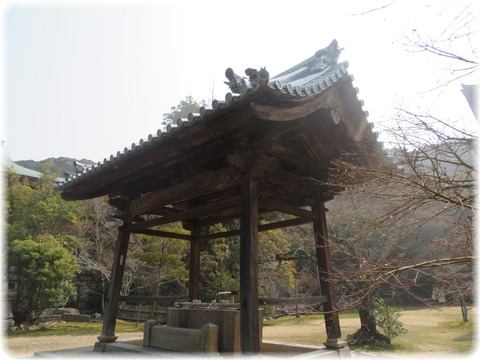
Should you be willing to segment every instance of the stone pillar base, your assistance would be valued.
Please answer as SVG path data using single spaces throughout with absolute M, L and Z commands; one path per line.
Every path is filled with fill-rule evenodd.
M 114 342 L 116 341 L 118 337 L 113 334 L 101 334 L 97 339 L 102 343 L 109 343 Z
M 113 334 L 103 334 L 97 338 L 99 341 L 95 343 L 93 351 L 97 352 L 105 352 L 107 344 L 115 342 L 118 337 Z
M 327 348 L 340 349 L 341 349 L 347 346 L 347 342 L 341 338 L 328 338 L 326 342 L 324 342 L 324 344 Z
M 100 342 L 95 342 L 93 350 L 95 352 L 105 352 L 106 350 L 106 344 L 108 343 Z

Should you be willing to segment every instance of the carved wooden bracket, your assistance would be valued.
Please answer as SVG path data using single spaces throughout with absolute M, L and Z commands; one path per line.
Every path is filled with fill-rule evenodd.
M 264 154 L 258 155 L 254 153 L 240 150 L 233 154 L 227 154 L 226 158 L 228 163 L 232 166 L 239 170 L 240 172 L 245 173 L 250 169 L 253 178 L 259 178 L 263 176 L 265 172 L 277 169 L 280 167 L 281 163 L 280 159 L 273 157 L 268 156 Z

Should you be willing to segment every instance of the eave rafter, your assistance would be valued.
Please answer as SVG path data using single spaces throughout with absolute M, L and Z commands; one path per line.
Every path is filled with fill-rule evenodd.
M 338 95 L 336 89 L 333 87 L 330 88 L 317 97 L 314 102 L 312 99 L 307 99 L 306 101 L 298 100 L 294 102 L 286 103 L 289 105 L 278 106 L 278 104 L 270 104 L 262 102 L 252 102 L 251 106 L 256 117 L 263 120 L 274 121 L 290 121 L 304 118 L 309 115 L 322 109 L 328 109 L 337 108 L 336 104 L 338 104 Z
M 309 168 L 315 166 L 315 162 L 308 157 L 293 150 L 288 148 L 279 142 L 275 141 L 269 144 L 264 151 L 268 154 L 277 157 L 282 160 L 297 167 L 302 168 Z
M 240 196 L 236 196 L 231 198 L 221 201 L 216 202 L 190 209 L 174 215 L 160 217 L 148 220 L 141 222 L 137 222 L 126 226 L 126 230 L 131 232 L 135 232 L 136 230 L 145 229 L 180 221 L 185 221 L 195 219 L 211 211 L 215 211 L 231 207 L 239 206 L 240 202 Z

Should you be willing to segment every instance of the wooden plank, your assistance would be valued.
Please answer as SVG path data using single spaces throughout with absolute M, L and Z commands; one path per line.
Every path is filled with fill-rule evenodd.
M 291 149 L 287 148 L 278 142 L 274 141 L 269 145 L 267 145 L 264 151 L 268 154 L 275 156 L 283 160 L 300 168 L 309 168 L 315 166 L 315 162 L 307 156 L 299 154 L 299 153 Z
M 292 187 L 296 190 L 305 194 L 311 194 L 313 191 L 313 186 L 301 178 L 291 173 L 285 171 L 279 170 L 268 171 L 265 175 L 265 178 L 270 181 L 283 184 Z
M 311 222 L 311 220 L 307 218 L 293 218 L 295 219 L 290 219 L 272 223 L 260 225 L 258 228 L 259 233 L 260 232 L 282 228 L 296 226 L 305 224 Z
M 298 297 L 292 298 L 269 298 L 265 297 L 259 298 L 259 305 L 282 305 L 311 304 L 315 304 L 324 303 L 328 300 L 327 296 L 322 295 L 320 296 Z
M 139 229 L 144 229 L 152 227 L 185 220 L 191 219 L 195 219 L 211 211 L 215 211 L 233 206 L 240 204 L 240 196 L 236 196 L 231 198 L 202 206 L 185 211 L 180 213 L 162 217 L 142 222 L 135 223 L 128 226 L 127 225 L 127 229 L 132 232 Z
M 129 212 L 133 215 L 137 215 L 146 214 L 173 202 L 180 202 L 204 195 L 214 192 L 224 190 L 241 184 L 242 177 L 239 171 L 231 167 L 219 170 L 201 176 L 197 176 L 190 180 L 153 192 L 144 195 L 131 201 L 128 206 Z
M 329 300 L 328 299 L 327 296 L 322 295 L 318 296 L 299 297 L 285 298 L 280 298 L 262 297 L 258 298 L 258 305 L 290 305 L 303 304 L 307 305 L 316 304 L 322 304 Z M 241 303 L 217 302 L 209 303 L 203 302 L 199 303 L 189 302 L 183 302 L 178 304 L 182 307 L 193 308 L 239 308 Z
M 260 351 L 260 342 L 258 306 L 258 199 L 258 180 L 254 180 L 249 172 L 246 182 L 242 187 L 241 202 L 241 229 L 240 252 L 240 328 L 241 350 L 243 354 L 258 354 Z
M 185 240 L 189 241 L 193 239 L 192 238 L 191 236 L 187 234 L 182 234 L 163 231 L 159 230 L 147 229 L 137 229 L 130 232 L 134 233 L 148 235 L 166 238 L 171 238 Z
M 160 302 L 171 303 L 171 302 L 187 300 L 190 297 L 187 295 L 165 296 L 142 296 L 126 295 L 122 295 L 124 296 L 120 296 L 119 301 L 124 302 Z
M 296 218 L 267 224 L 259 225 L 258 228 L 258 232 L 260 232 L 282 228 L 301 225 L 307 223 L 311 222 L 311 219 L 303 218 Z M 208 240 L 227 237 L 237 236 L 241 234 L 241 230 L 239 229 L 237 230 L 233 230 L 224 232 L 220 232 L 211 234 L 206 234 L 199 236 L 200 240 Z
M 286 204 L 274 200 L 268 199 L 260 199 L 258 204 L 262 207 L 265 207 L 269 209 L 289 214 L 300 217 L 302 217 L 314 220 L 318 218 L 318 214 L 316 212 L 303 209 Z
M 224 308 L 239 309 L 240 305 L 239 303 L 217 302 L 179 302 L 177 305 L 181 308 L 185 307 L 186 308 L 191 309 L 189 308 L 196 309 L 194 308 L 200 309 L 204 309 L 208 308 L 209 309 Z

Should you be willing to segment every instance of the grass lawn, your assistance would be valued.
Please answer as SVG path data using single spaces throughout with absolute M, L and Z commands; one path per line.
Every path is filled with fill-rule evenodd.
M 33 330 L 27 331 L 17 331 L 7 335 L 7 337 L 32 337 L 58 335 L 100 335 L 101 333 L 103 322 L 99 320 L 88 322 L 58 322 L 45 324 L 44 326 L 34 325 Z M 143 332 L 143 323 L 132 322 L 130 321 L 117 320 L 116 325 L 116 333 Z
M 478 348 L 475 339 L 476 327 L 474 322 L 475 316 L 475 309 L 470 311 L 470 321 L 465 324 L 462 320 L 460 307 L 442 307 L 437 309 L 427 308 L 410 308 L 402 311 L 400 319 L 408 331 L 405 335 L 395 338 L 391 348 L 374 349 L 366 347 L 358 348 L 363 352 L 371 351 L 393 355 L 400 354 L 416 354 L 437 356 L 443 354 L 462 354 L 466 355 Z M 298 318 L 290 316 L 264 322 L 263 339 L 291 343 L 318 345 L 322 345 L 326 338 L 325 324 L 322 315 L 311 315 Z M 32 331 L 18 331 L 6 336 L 6 343 L 19 341 L 24 337 L 41 337 L 48 341 L 48 337 L 53 335 L 52 340 L 57 336 L 64 335 L 100 335 L 103 322 L 97 320 L 89 323 L 61 322 L 47 324 L 44 329 L 36 325 Z M 353 334 L 360 326 L 358 314 L 355 310 L 340 314 L 340 321 L 343 338 L 346 338 L 348 334 Z M 116 335 L 143 332 L 143 323 L 118 320 L 116 327 Z M 92 345 L 94 340 L 88 340 Z
M 470 312 L 471 321 L 464 323 L 461 316 L 460 307 L 442 307 L 437 309 L 425 308 L 412 308 L 403 310 L 399 320 L 403 322 L 404 327 L 408 330 L 406 334 L 393 339 L 392 348 L 375 349 L 367 347 L 356 348 L 362 351 L 372 351 L 386 353 L 423 353 L 427 354 L 450 353 L 454 354 L 473 352 L 476 348 L 474 318 L 475 310 Z M 323 316 L 314 315 L 297 318 L 293 316 L 286 317 L 264 322 L 263 338 L 267 340 L 281 341 L 285 342 L 316 345 L 322 345 L 326 338 Z M 346 338 L 348 334 L 353 334 L 360 326 L 358 313 L 350 311 L 339 315 L 343 338 Z

